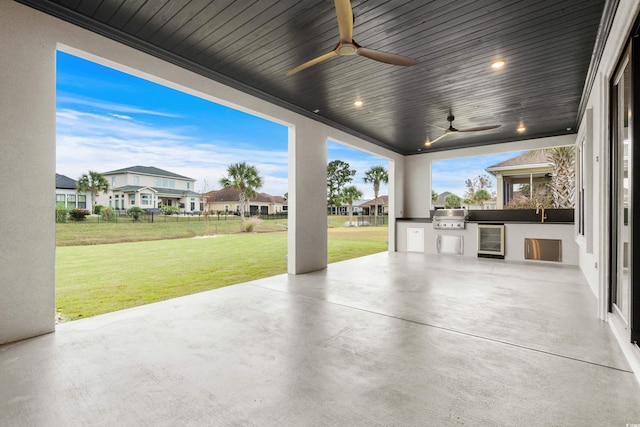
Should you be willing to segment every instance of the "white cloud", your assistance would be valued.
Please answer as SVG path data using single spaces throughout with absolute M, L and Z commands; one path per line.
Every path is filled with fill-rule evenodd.
M 133 118 L 129 116 L 125 115 L 117 114 L 113 113 L 109 114 L 113 117 L 126 120 L 133 120 Z
M 193 136 L 193 129 L 189 127 L 175 127 L 159 128 L 134 119 L 123 119 L 112 114 L 97 114 L 62 108 L 57 114 L 57 172 L 75 179 L 90 170 L 101 172 L 137 165 L 154 166 L 196 179 L 195 188 L 199 191 L 203 188 L 205 181 L 209 190 L 220 188 L 219 181 L 226 173 L 227 168 L 230 164 L 244 161 L 255 166 L 264 177 L 264 186 L 260 191 L 275 195 L 283 195 L 287 191 L 287 178 L 288 162 L 286 149 L 282 151 L 276 151 L 234 147 L 235 143 L 217 140 L 211 141 L 202 141 Z
M 113 103 L 75 95 L 58 94 L 57 99 L 58 105 L 72 105 L 88 107 L 107 111 L 111 111 L 119 113 L 137 114 L 157 116 L 163 117 L 178 118 L 183 116 L 177 114 L 146 109 L 124 104 Z

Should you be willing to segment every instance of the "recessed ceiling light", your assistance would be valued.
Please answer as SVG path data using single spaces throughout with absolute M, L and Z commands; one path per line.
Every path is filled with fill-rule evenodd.
M 571 131 L 572 128 L 568 127 L 570 128 L 567 128 L 567 131 Z
M 361 107 L 363 105 L 363 101 L 361 100 L 357 100 L 354 102 L 354 106 L 359 107 Z
M 517 129 L 517 132 L 522 133 L 526 131 L 526 127 L 521 123 Z
M 427 148 L 428 147 L 432 144 L 429 138 L 427 138 L 424 144 Z
M 506 65 L 506 61 L 502 59 L 497 59 L 499 60 L 495 60 L 491 65 L 492 68 L 495 69 L 500 69 L 502 68 Z
M 316 114 L 320 112 L 320 110 L 319 109 L 315 109 L 314 108 L 313 113 L 317 113 Z

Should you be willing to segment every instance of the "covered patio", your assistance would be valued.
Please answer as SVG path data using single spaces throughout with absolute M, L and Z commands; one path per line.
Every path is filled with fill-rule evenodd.
M 640 421 L 640 387 L 606 323 L 595 318 L 596 300 L 578 268 L 549 265 L 543 266 L 482 259 L 389 252 L 329 265 L 326 270 L 299 276 L 283 275 L 60 325 L 55 333 L 4 346 L 0 350 L 0 423 L 7 425 L 385 425 L 621 425 Z
M 0 146 L 0 178 L 8 201 L 0 206 L 2 225 L 0 292 L 0 425 L 40 425 L 620 425 L 640 423 L 640 278 L 639 274 L 640 211 L 634 208 L 640 198 L 640 152 L 633 140 L 640 125 L 640 42 L 640 0 L 531 1 L 413 2 L 394 0 L 382 3 L 352 1 L 203 2 L 143 1 L 0 0 Z M 288 274 L 56 326 L 54 188 L 56 157 L 56 51 L 63 51 L 288 127 Z M 528 151 L 570 145 L 576 148 L 577 179 L 576 222 L 564 242 L 575 248 L 569 265 L 464 257 L 398 252 L 398 223 L 404 220 L 430 221 L 432 161 L 502 152 Z M 327 142 L 337 142 L 387 159 L 389 175 L 389 252 L 327 265 Z M 328 60 L 292 74 L 286 73 L 340 43 L 352 54 L 358 43 L 340 38 L 355 20 L 353 37 L 375 50 L 414 58 L 418 63 L 403 68 L 356 55 Z M 506 60 L 506 68 L 496 71 L 490 65 L 494 59 Z

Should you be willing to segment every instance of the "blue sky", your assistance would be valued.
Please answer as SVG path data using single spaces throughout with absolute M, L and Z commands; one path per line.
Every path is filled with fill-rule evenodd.
M 448 191 L 457 195 L 463 198 L 466 191 L 465 180 L 472 179 L 480 175 L 488 175 L 492 180 L 492 193 L 496 191 L 496 179 L 484 169 L 506 160 L 524 153 L 524 151 L 510 152 L 488 155 L 436 161 L 432 162 L 432 187 L 438 194 Z
M 287 190 L 287 127 L 198 98 L 62 52 L 57 52 L 57 172 L 75 179 L 89 170 L 103 172 L 135 165 L 154 166 L 196 179 L 195 191 L 220 189 L 219 180 L 225 175 L 228 165 L 242 161 L 255 165 L 264 178 L 264 186 L 259 190 L 274 195 L 283 195 Z M 364 193 L 364 198 L 373 198 L 372 185 L 362 183 L 363 173 L 373 165 L 382 165 L 388 168 L 388 162 L 378 157 L 331 142 L 328 145 L 328 160 L 344 160 L 358 171 L 353 183 Z M 382 186 L 380 194 L 387 194 L 387 186 Z

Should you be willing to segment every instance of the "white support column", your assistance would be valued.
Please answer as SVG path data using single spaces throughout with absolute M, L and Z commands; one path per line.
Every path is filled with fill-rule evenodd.
M 2 1 L 0 17 L 0 117 L 0 180 L 3 188 L 4 203 L 0 204 L 1 231 L 0 252 L 0 344 L 52 332 L 55 326 L 55 195 L 55 128 L 56 102 L 55 41 L 43 36 L 38 26 L 30 21 L 29 8 L 14 2 Z
M 327 179 L 327 134 L 318 123 L 309 120 L 298 126 L 289 128 L 289 160 L 288 239 L 288 273 L 293 274 L 300 274 L 327 268 L 327 208 L 326 203 Z
M 497 185 L 496 194 L 497 198 L 496 203 L 496 209 L 503 209 L 504 207 L 504 182 L 502 174 L 497 174 L 496 177 Z

